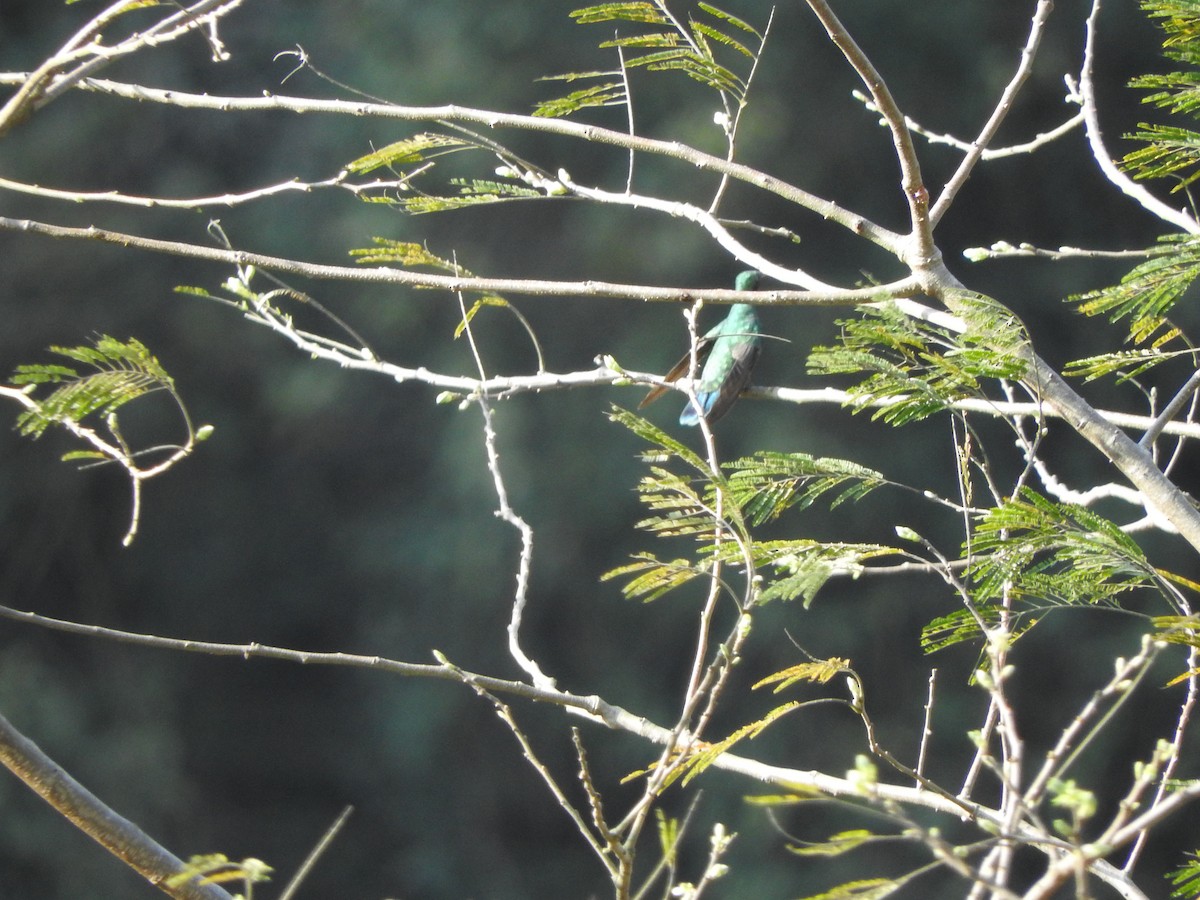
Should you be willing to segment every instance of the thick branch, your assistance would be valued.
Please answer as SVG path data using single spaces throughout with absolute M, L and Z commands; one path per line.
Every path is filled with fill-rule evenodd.
M 60 767 L 4 717 L 0 715 L 0 762 L 69 821 L 165 893 L 180 900 L 231 900 L 230 894 L 215 885 L 200 886 L 192 883 L 179 887 L 166 886 L 166 879 L 183 871 L 184 863 L 156 842 L 133 823 L 117 814 Z
M 1200 551 L 1200 512 L 1187 495 L 1181 490 L 1156 466 L 1150 453 L 1104 417 L 1070 386 L 1061 375 L 1026 344 L 1017 352 L 1029 367 L 1023 381 L 1027 388 L 1059 413 L 1064 420 L 1120 470 L 1158 512 L 1196 549 Z M 962 300 L 979 297 L 967 290 L 943 267 L 934 277 L 927 290 L 941 297 L 951 312 L 955 312 Z

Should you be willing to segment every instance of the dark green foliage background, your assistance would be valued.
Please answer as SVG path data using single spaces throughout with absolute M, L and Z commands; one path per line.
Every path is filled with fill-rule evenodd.
M 172 293 L 176 283 L 215 287 L 231 273 L 197 262 L 0 234 L 0 372 L 47 358 L 43 348 L 103 333 L 144 340 L 174 377 L 196 420 L 215 424 L 215 435 L 192 460 L 148 487 L 140 539 L 122 550 L 128 487 L 115 471 L 78 472 L 56 461 L 67 441 L 0 435 L 0 603 L 55 616 L 164 635 L 429 659 L 432 647 L 472 670 L 517 675 L 503 648 L 518 549 L 514 532 L 496 520 L 477 411 L 433 405 L 434 391 L 312 363 L 229 309 Z M 72 637 L 0 624 L 0 710 L 87 785 L 178 853 L 262 857 L 286 878 L 346 803 L 357 811 L 302 893 L 306 897 L 500 898 L 604 896 L 604 877 L 490 709 L 463 689 L 355 671 L 185 656 Z M 496 408 L 502 460 L 514 506 L 537 530 L 527 648 L 559 682 L 667 722 L 692 649 L 695 596 L 680 594 L 644 608 L 597 578 L 650 540 L 634 532 L 637 442 L 605 418 L 607 403 L 636 404 L 637 390 L 592 390 L 513 398 Z M 279 85 L 293 63 L 271 57 L 300 43 L 322 70 L 369 93 L 411 105 L 447 102 L 524 112 L 562 86 L 535 82 L 543 74 L 612 65 L 595 46 L 607 32 L 571 25 L 564 2 L 265 2 L 248 2 L 222 28 L 234 60 L 216 67 L 197 38 L 113 66 L 108 77 L 215 93 L 331 95 L 305 73 Z M 420 242 L 482 274 L 718 286 L 740 268 L 694 229 L 660 217 L 570 203 L 514 205 L 415 219 L 329 191 L 212 211 L 239 248 L 340 264 L 375 235 Z M 350 159 L 417 130 L 380 121 L 169 110 L 80 95 L 67 96 L 0 142 L 0 173 L 66 188 L 189 197 L 334 175 Z M 1114 248 L 1149 244 L 1157 226 L 1101 182 L 1077 132 L 1036 157 L 1005 160 L 981 168 L 939 233 L 950 264 L 971 285 L 1012 305 L 1052 363 L 1113 347 L 1119 337 L 1072 315 L 1059 298 L 1117 279 L 1118 264 L 1011 262 L 968 267 L 960 249 L 1001 239 Z M 849 95 L 857 82 L 801 2 L 782 3 L 742 132 L 742 159 L 899 229 L 904 223 L 890 141 Z M 968 647 L 923 660 L 916 646 L 921 625 L 953 606 L 935 581 L 834 584 L 809 611 L 781 604 L 764 609 L 735 691 L 798 658 L 784 630 L 811 653 L 852 658 L 894 751 L 912 758 L 929 664 L 956 686 L 975 662 Z M 1013 69 L 1033 3 L 878 1 L 836 4 L 907 112 L 935 130 L 973 135 Z M 727 458 L 761 448 L 846 457 L 922 487 L 950 490 L 954 453 L 944 420 L 895 431 L 836 409 L 743 402 L 718 428 Z M 0 781 L 0 896 L 48 898 L 155 895 L 7 776 Z M 921 857 L 900 850 L 818 866 L 791 856 L 764 815 L 739 801 L 757 787 L 714 772 L 708 777 L 684 871 L 697 874 L 713 820 L 738 831 L 730 881 L 713 896 L 797 897 L 852 877 L 896 873 Z M 1051 618 L 1022 645 L 1016 677 L 1034 699 L 1022 720 L 1032 746 L 1042 748 L 1118 655 L 1134 652 L 1138 623 L 1115 615 L 1074 612 Z M 538 329 L 552 370 L 584 369 L 602 352 L 633 368 L 665 370 L 686 341 L 679 309 L 602 301 L 512 298 Z M 471 373 L 468 347 L 451 337 L 459 314 L 452 297 L 355 285 L 299 283 L 399 364 Z M 802 212 L 736 187 L 725 212 L 800 231 L 800 247 L 762 246 L 830 281 L 895 277 L 897 264 Z M 889 541 L 896 522 L 916 528 L 955 552 L 957 522 L 881 490 L 859 505 L 784 517 L 778 535 Z M 1100 91 L 1110 141 L 1145 115 L 1122 85 L 1132 74 L 1161 70 L 1154 31 L 1129 3 L 1111 3 L 1102 20 Z M 1035 75 L 1000 140 L 1022 141 L 1064 119 L 1062 74 L 1078 69 L 1084 3 L 1061 0 Z M 825 709 L 783 721 L 752 747 L 772 762 L 842 772 L 863 744 L 849 715 Z M 636 74 L 640 129 L 720 152 L 711 95 L 680 76 Z M 203 242 L 206 214 L 55 204 L 0 192 L 0 213 Z M 5 0 L 0 11 L 0 69 L 31 69 L 98 6 Z M 832 312 L 766 311 L 764 327 L 793 341 L 768 345 L 757 382 L 812 387 L 802 362 L 809 346 L 834 339 Z M 1120 781 L 1169 720 L 1176 695 L 1166 692 L 1124 715 L 1115 743 L 1093 753 L 1080 780 Z M 533 160 L 612 187 L 623 183 L 624 155 L 523 134 L 498 136 Z M 955 787 L 984 696 L 945 690 L 931 768 Z M 493 372 L 532 372 L 533 351 L 508 315 L 486 310 L 475 322 Z M 574 767 L 561 713 L 518 704 L 517 714 L 554 770 L 568 783 Z M 633 739 L 585 726 L 583 736 L 607 784 L 651 758 Z M 1056 425 L 1050 456 L 1077 488 L 1112 476 L 1096 454 Z M 645 161 L 639 188 L 696 199 L 713 186 L 684 167 Z M 779 817 L 792 835 L 812 840 L 852 823 L 822 805 Z M 956 152 L 922 149 L 931 192 L 954 170 Z M 715 725 L 720 735 L 770 709 L 771 698 L 752 698 Z M 727 0 L 730 11 L 761 24 L 765 4 Z M 959 896 L 960 884 L 928 881 L 926 896 Z M 675 402 L 653 409 L 655 422 L 674 428 Z M 1130 388 L 1104 402 L 1141 411 Z M 688 799 L 677 791 L 663 805 L 679 815 Z M 605 110 L 597 118 L 620 128 L 624 111 Z M 987 427 L 1002 458 L 1012 441 Z M 1166 540 L 1150 542 L 1159 555 L 1182 549 Z M 169 419 L 143 412 L 147 433 Z

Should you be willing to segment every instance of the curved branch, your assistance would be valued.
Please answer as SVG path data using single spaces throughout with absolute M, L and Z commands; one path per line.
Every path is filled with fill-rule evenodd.
M 1094 45 L 1101 0 L 1093 0 L 1092 8 L 1087 20 L 1085 36 L 1084 61 L 1080 73 L 1079 92 L 1085 117 L 1086 132 L 1093 157 L 1107 180 L 1119 190 L 1134 200 L 1148 212 L 1190 234 L 1200 234 L 1200 224 L 1183 209 L 1174 209 L 1154 196 L 1148 189 L 1134 181 L 1118 167 L 1105 146 L 1100 127 L 1098 109 L 1095 95 L 1093 73 L 1095 54 Z
M 650 209 L 681 217 L 701 227 L 721 246 L 740 262 L 756 269 L 766 276 L 787 283 L 795 283 L 810 291 L 826 293 L 838 291 L 836 287 L 825 283 L 800 270 L 792 270 L 774 263 L 740 243 L 711 212 L 687 203 L 663 200 L 659 198 L 627 192 L 618 193 L 576 184 L 566 172 L 560 172 L 558 179 L 567 190 L 578 196 L 604 204 Z

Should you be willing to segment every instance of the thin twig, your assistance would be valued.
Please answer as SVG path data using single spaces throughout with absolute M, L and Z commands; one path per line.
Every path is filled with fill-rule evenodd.
M 1040 0 L 1031 21 L 1029 34 L 1017 68 L 978 136 L 930 209 L 929 216 L 931 227 L 935 227 L 949 209 L 958 193 L 964 185 L 1014 104 L 1016 96 L 1028 78 L 1050 14 L 1054 5 L 1052 0 Z
M 1192 398 L 1200 387 L 1200 370 L 1197 370 L 1186 382 L 1146 430 L 1138 444 L 1144 448 L 1150 447 L 1166 427 Z
M 589 829 L 583 817 L 566 796 L 556 779 L 536 754 L 527 736 L 517 723 L 510 707 L 484 687 L 475 676 L 455 667 L 441 654 L 434 654 L 440 662 L 455 669 L 463 682 L 474 690 L 478 695 L 491 703 L 497 715 L 505 724 L 520 746 L 523 755 L 548 788 L 560 807 L 568 816 L 596 855 L 611 873 L 612 867 L 607 848 Z
M 980 153 L 980 159 L 984 161 L 1030 154 L 1064 136 L 1082 125 L 1084 121 L 1083 112 L 1078 112 L 1048 131 L 1038 133 L 1031 139 L 1022 143 L 998 147 L 987 147 Z M 945 145 L 964 152 L 972 151 L 976 143 L 961 139 L 949 134 L 935 132 L 923 126 L 911 117 L 905 116 L 905 122 L 912 133 L 921 137 L 931 145 Z M 878 112 L 877 107 L 868 96 L 857 90 L 851 93 L 868 111 Z
M 527 602 L 533 549 L 533 530 L 511 506 L 500 467 L 491 407 L 485 395 L 477 395 L 476 400 L 483 418 L 484 442 L 488 468 L 493 480 L 493 486 L 499 507 L 495 514 L 518 531 L 521 542 L 515 592 L 513 598 L 508 633 L 509 652 L 522 670 L 526 672 L 536 686 L 552 690 L 555 686 L 554 680 L 544 674 L 538 664 L 525 653 L 520 644 L 520 631 Z M 458 298 L 463 326 L 481 381 L 487 377 L 462 294 L 458 292 Z
M 277 900 L 291 900 L 318 861 L 336 838 L 354 810 L 353 806 L 346 806 L 306 857 Z
M 928 680 L 927 697 L 925 705 L 917 762 L 915 769 L 918 777 L 915 784 L 919 789 L 922 785 L 929 744 L 933 734 L 932 727 L 932 717 L 936 684 L 937 669 L 932 667 Z

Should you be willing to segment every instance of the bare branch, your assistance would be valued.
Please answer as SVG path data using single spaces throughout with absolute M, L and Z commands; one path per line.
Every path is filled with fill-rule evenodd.
M 918 265 L 939 255 L 932 238 L 932 229 L 928 217 L 928 192 L 924 184 L 914 145 L 903 114 L 882 77 L 825 0 L 807 0 L 833 42 L 856 71 L 890 130 L 901 174 L 901 185 L 910 214 L 911 241 L 915 242 L 908 254 L 898 247 L 899 255 L 909 262 L 910 255 Z
M 118 0 L 90 21 L 35 71 L 18 78 L 19 89 L 0 109 L 0 136 L 69 89 L 76 87 L 88 76 L 97 72 L 117 58 L 135 53 L 145 48 L 174 40 L 193 30 L 201 28 L 215 29 L 216 20 L 239 6 L 243 0 L 200 0 L 187 9 L 175 3 L 177 8 L 153 25 L 138 31 L 115 45 L 103 45 L 102 30 L 131 7 L 127 0 Z M 214 43 L 214 57 L 221 53 Z
M 1195 218 L 1184 210 L 1177 210 L 1162 202 L 1142 185 L 1137 183 L 1119 168 L 1107 150 L 1100 127 L 1098 107 L 1095 93 L 1093 73 L 1095 62 L 1095 39 L 1102 0 L 1093 0 L 1091 11 L 1087 20 L 1085 38 L 1084 59 L 1079 78 L 1078 89 L 1085 117 L 1086 131 L 1093 158 L 1108 181 L 1151 214 L 1189 234 L 1200 234 L 1200 225 Z
M 280 895 L 278 900 L 292 900 L 298 890 L 317 862 L 340 832 L 353 811 L 353 807 L 347 806 L 327 830 L 305 859 Z
M 538 664 L 525 653 L 520 644 L 520 633 L 523 615 L 527 603 L 533 548 L 533 530 L 510 505 L 506 486 L 500 468 L 491 408 L 485 394 L 476 394 L 476 400 L 482 416 L 487 467 L 491 475 L 498 504 L 496 515 L 517 530 L 521 543 L 516 582 L 508 631 L 509 652 L 519 666 L 532 680 L 535 685 L 550 690 L 555 688 L 554 680 L 544 674 Z M 458 297 L 463 326 L 481 380 L 486 380 L 486 374 L 461 291 Z M 537 765 L 530 749 L 525 746 L 523 739 L 513 720 L 506 718 L 506 708 L 498 707 L 501 716 L 514 730 L 526 751 L 527 757 Z
M 1030 74 L 1053 4 L 1052 0 L 1039 0 L 1031 25 L 1026 43 L 1021 53 L 1021 60 L 1012 78 L 1006 86 L 991 115 L 952 177 L 948 181 L 929 212 L 930 225 L 935 228 L 952 204 L 958 192 L 966 182 L 1011 109 L 1018 93 Z
M 151 88 L 100 79 L 85 79 L 78 87 L 133 100 L 157 103 L 189 109 L 211 109 L 225 112 L 281 110 L 304 114 L 332 114 L 406 121 L 462 122 L 489 127 L 537 131 L 676 159 L 697 169 L 731 177 L 777 195 L 893 252 L 903 247 L 902 236 L 818 196 L 748 166 L 700 151 L 680 142 L 657 140 L 562 119 L 530 116 L 450 105 L 434 107 L 414 107 L 358 101 L 323 100 L 270 94 L 260 97 L 228 97 Z M 18 83 L 27 76 L 19 73 L 0 76 L 0 83 Z
M 190 882 L 180 887 L 171 887 L 165 882 L 185 869 L 184 863 L 152 839 L 133 823 L 119 815 L 83 786 L 12 725 L 6 718 L 0 715 L 0 762 L 65 818 L 164 893 L 179 900 L 233 900 L 229 894 L 216 885 L 199 885 Z
M 235 266 L 252 266 L 289 275 L 314 279 L 439 288 L 450 292 L 480 291 L 548 296 L 592 296 L 658 302 L 690 302 L 699 298 L 707 302 L 730 304 L 745 299 L 741 292 L 730 289 L 700 289 L 623 285 L 599 281 L 566 282 L 531 279 L 503 279 L 471 278 L 411 272 L 387 267 L 355 267 L 318 264 L 248 252 L 138 236 L 91 227 L 79 228 L 0 217 L 0 230 L 19 231 L 57 238 L 87 240 Z M 860 289 L 836 289 L 830 293 L 780 290 L 756 292 L 755 301 L 763 306 L 776 305 L 849 306 L 916 294 L 919 289 L 915 279 L 907 278 L 892 284 Z
M 1038 133 L 1031 139 L 1021 143 L 999 147 L 986 147 L 979 154 L 980 160 L 985 161 L 1021 155 L 1028 155 L 1064 136 L 1084 123 L 1084 116 L 1082 112 L 1078 112 L 1048 131 Z M 912 133 L 921 137 L 931 145 L 945 145 L 965 153 L 973 151 L 977 142 L 966 141 L 949 134 L 935 132 L 921 124 L 909 116 L 905 116 L 906 125 Z M 852 96 L 864 105 L 867 110 L 873 112 L 879 111 L 871 99 L 860 91 L 853 91 Z M 881 124 L 886 125 L 886 121 L 881 120 Z

